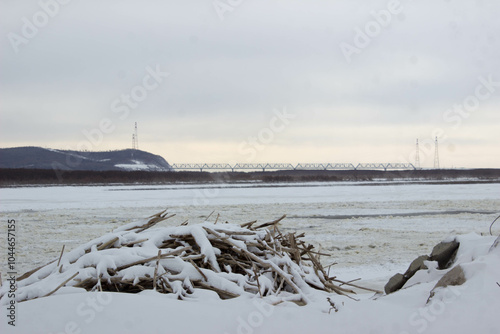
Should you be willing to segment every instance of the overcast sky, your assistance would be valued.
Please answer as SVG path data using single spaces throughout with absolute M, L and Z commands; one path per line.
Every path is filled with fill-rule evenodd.
M 139 148 L 162 156 L 171 163 L 190 162 L 414 162 L 416 138 L 420 140 L 420 158 L 422 167 L 432 167 L 434 159 L 434 137 L 439 136 L 440 167 L 500 167 L 500 0 L 356 1 L 311 0 L 129 1 L 56 0 L 28 1 L 0 0 L 0 36 L 1 147 L 40 146 L 53 148 L 102 150 L 131 148 L 134 123 L 138 123 Z

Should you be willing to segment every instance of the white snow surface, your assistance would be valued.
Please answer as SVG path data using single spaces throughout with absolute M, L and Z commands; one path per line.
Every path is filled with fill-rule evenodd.
M 318 183 L 275 187 L 262 185 L 220 185 L 69 187 L 29 187 L 0 189 L 0 212 L 2 220 L 15 219 L 17 231 L 18 272 L 23 273 L 58 257 L 63 244 L 69 253 L 90 240 L 114 230 L 119 226 L 149 216 L 166 208 L 178 215 L 171 220 L 174 227 L 189 218 L 190 224 L 203 222 L 212 211 L 211 222 L 220 214 L 219 220 L 239 224 L 255 220 L 265 222 L 288 214 L 281 227 L 282 231 L 305 232 L 307 240 L 333 256 L 322 257 L 323 265 L 338 262 L 331 271 L 342 280 L 364 278 L 358 284 L 381 289 L 390 277 L 398 272 L 404 272 L 412 260 L 420 255 L 429 254 L 433 246 L 441 240 L 457 238 L 461 244 L 455 265 L 462 264 L 468 281 L 462 286 L 441 289 L 427 305 L 429 293 L 444 272 L 431 263 L 428 270 L 418 272 L 402 291 L 383 297 L 361 292 L 355 301 L 335 295 L 328 296 L 319 292 L 309 297 L 309 305 L 301 307 L 289 302 L 272 307 L 264 300 L 247 296 L 221 301 L 215 294 L 199 292 L 193 299 L 182 301 L 150 291 L 134 295 L 111 293 L 91 293 L 68 287 L 61 289 L 54 295 L 17 304 L 16 328 L 7 324 L 6 309 L 2 304 L 1 333 L 313 333 L 500 333 L 500 325 L 497 314 L 500 307 L 500 245 L 491 249 L 496 237 L 482 236 L 500 212 L 500 186 L 496 184 L 429 184 L 380 185 L 356 183 Z M 6 245 L 2 241 L 0 248 L 2 263 L 2 279 L 6 285 Z M 325 297 L 330 297 L 340 311 L 328 313 L 330 306 Z M 494 235 L 500 234 L 498 222 L 493 228 Z M 5 241 L 7 229 L 1 229 L 0 236 Z M 131 277 L 140 273 L 130 272 Z
M 200 185 L 102 186 L 32 187 L 12 188 L 0 188 L 1 203 L 0 212 L 12 212 L 26 210 L 44 210 L 62 208 L 66 209 L 79 208 L 96 208 L 155 207 L 195 206 L 208 205 L 214 206 L 231 205 L 341 203 L 363 202 L 372 204 L 402 202 L 407 204 L 406 208 L 397 212 L 414 212 L 415 202 L 424 201 L 471 201 L 489 199 L 500 200 L 500 184 L 422 184 L 380 185 L 369 183 L 336 182 L 338 183 L 317 183 L 280 185 L 272 184 L 228 184 Z M 352 208 L 326 212 L 317 210 L 314 214 L 323 214 L 364 213 L 360 211 L 353 212 Z M 395 213 L 391 206 L 389 213 Z M 384 213 L 378 209 L 376 213 Z
M 460 247 L 454 265 L 461 265 L 464 269 L 467 280 L 463 285 L 438 288 L 435 295 L 428 301 L 430 292 L 440 278 L 449 270 L 438 270 L 433 268 L 419 272 L 421 280 L 388 296 L 359 295 L 359 301 L 336 295 L 317 292 L 311 296 L 309 304 L 301 307 L 287 302 L 272 307 L 273 300 L 247 295 L 230 300 L 220 300 L 215 294 L 208 291 L 193 295 L 189 300 L 179 301 L 170 296 L 148 291 L 139 294 L 103 293 L 82 292 L 75 288 L 64 288 L 52 296 L 17 304 L 18 317 L 15 328 L 6 324 L 5 320 L 0 323 L 1 333 L 232 333 L 382 333 L 386 334 L 431 333 L 499 333 L 498 311 L 500 307 L 500 286 L 496 285 L 500 278 L 500 246 L 492 247 L 496 237 L 486 237 L 470 234 L 457 237 Z M 332 311 L 327 297 L 331 298 L 339 312 Z
M 140 161 L 135 160 L 131 160 L 132 164 L 115 164 L 115 167 L 121 168 L 122 169 L 131 171 L 146 170 L 151 170 L 149 171 L 158 170 L 162 170 L 164 169 L 157 166 L 158 165 L 150 164 L 146 164 Z

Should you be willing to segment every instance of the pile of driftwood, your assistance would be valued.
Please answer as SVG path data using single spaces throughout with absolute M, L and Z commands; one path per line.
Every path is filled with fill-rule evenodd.
M 285 216 L 269 223 L 259 224 L 252 222 L 241 225 L 207 222 L 199 224 L 151 228 L 160 222 L 173 217 L 163 211 L 142 222 L 128 224 L 106 235 L 64 254 L 50 263 L 27 273 L 18 278 L 18 302 L 50 295 L 62 288 L 82 288 L 88 291 L 109 291 L 135 293 L 150 289 L 167 294 L 174 294 L 179 300 L 195 296 L 198 289 L 211 290 L 223 299 L 233 298 L 243 295 L 275 296 L 280 301 L 292 301 L 302 305 L 307 303 L 312 288 L 344 295 L 355 292 L 345 287 L 353 283 L 340 281 L 329 275 L 329 271 L 321 265 L 320 256 L 327 255 L 314 250 L 313 246 L 300 239 L 305 236 L 292 233 L 282 234 L 277 225 Z

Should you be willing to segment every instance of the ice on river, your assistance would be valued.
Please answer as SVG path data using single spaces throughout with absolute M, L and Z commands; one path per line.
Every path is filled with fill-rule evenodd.
M 500 184 L 392 184 L 344 183 L 273 184 L 124 186 L 38 187 L 2 188 L 0 192 L 2 220 L 16 219 L 17 232 L 18 271 L 23 272 L 45 263 L 58 256 L 63 245 L 69 250 L 129 222 L 149 216 L 166 208 L 177 216 L 164 224 L 178 225 L 188 219 L 191 224 L 204 221 L 213 212 L 208 219 L 241 223 L 256 220 L 260 222 L 270 221 L 284 214 L 288 216 L 281 225 L 282 230 L 304 232 L 307 240 L 333 256 L 321 258 L 325 264 L 339 263 L 332 268 L 336 274 L 345 278 L 380 279 L 373 284 L 380 284 L 394 272 L 403 270 L 414 257 L 423 254 L 428 254 L 435 244 L 448 236 L 473 232 L 486 233 L 491 222 L 497 216 L 500 206 Z M 6 272 L 5 244 L 1 242 L 2 272 Z M 0 238 L 5 239 L 6 229 L 1 229 Z

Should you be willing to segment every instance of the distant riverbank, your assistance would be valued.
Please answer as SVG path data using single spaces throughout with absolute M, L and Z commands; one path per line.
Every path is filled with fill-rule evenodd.
M 51 185 L 98 185 L 121 184 L 179 184 L 192 183 L 196 184 L 229 183 L 256 183 L 326 182 L 345 181 L 374 181 L 381 182 L 385 181 L 392 182 L 396 181 L 403 182 L 411 181 L 447 183 L 469 183 L 500 182 L 500 169 L 442 169 L 390 171 L 366 170 L 321 170 L 315 171 L 305 170 L 256 172 L 189 172 L 185 171 L 175 172 L 129 171 L 78 171 L 74 170 L 68 171 L 44 169 L 0 169 L 0 186 Z

